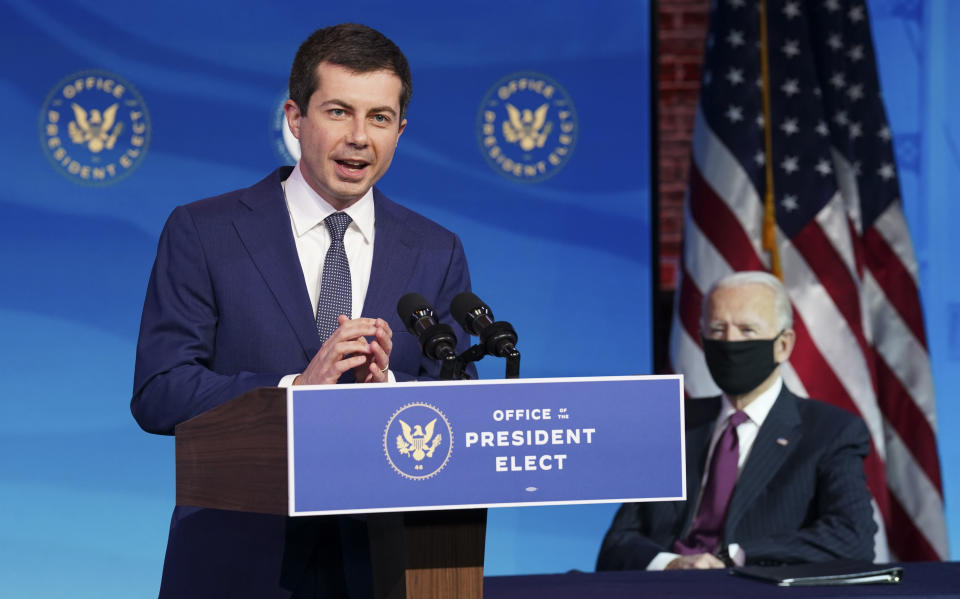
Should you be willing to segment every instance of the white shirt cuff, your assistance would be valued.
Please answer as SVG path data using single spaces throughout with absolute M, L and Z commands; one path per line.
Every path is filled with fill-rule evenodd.
M 289 374 L 282 377 L 277 385 L 277 387 L 285 388 L 293 386 L 294 381 L 299 374 Z M 388 369 L 387 372 L 387 382 L 392 383 L 397 383 L 396 378 L 392 370 Z
M 679 554 L 668 552 L 660 552 L 653 558 L 647 566 L 645 570 L 652 571 L 663 571 L 669 563 L 679 556 Z
M 741 567 L 745 565 L 745 553 L 741 546 L 737 543 L 731 543 L 728 547 L 728 554 L 735 566 Z

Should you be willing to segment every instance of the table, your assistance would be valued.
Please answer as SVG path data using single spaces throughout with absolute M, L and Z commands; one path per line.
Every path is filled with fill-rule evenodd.
M 818 587 L 778 587 L 772 584 L 731 575 L 725 570 L 679 571 L 660 572 L 630 571 L 589 573 L 573 572 L 565 574 L 485 577 L 484 582 L 484 599 L 597 599 L 609 597 L 647 597 L 659 599 L 713 597 L 735 597 L 739 599 L 760 599 L 784 597 L 791 599 L 823 599 L 923 597 L 928 598 L 960 598 L 960 562 L 912 563 L 899 564 L 905 569 L 901 584 Z

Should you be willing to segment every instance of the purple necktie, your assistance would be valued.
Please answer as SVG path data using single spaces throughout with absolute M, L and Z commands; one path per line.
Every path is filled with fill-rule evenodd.
M 673 548 L 679 554 L 714 553 L 722 540 L 727 508 L 738 478 L 739 442 L 736 428 L 749 418 L 743 411 L 736 411 L 731 416 L 713 452 L 709 473 L 695 520 L 687 538 L 676 542 Z

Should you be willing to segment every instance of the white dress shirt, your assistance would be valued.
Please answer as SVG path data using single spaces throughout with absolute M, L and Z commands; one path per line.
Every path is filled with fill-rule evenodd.
M 760 429 L 781 391 L 783 384 L 782 378 L 778 377 L 773 385 L 747 405 L 743 410 L 748 418 L 736 428 L 739 446 L 738 469 L 738 476 L 742 471 Z M 715 447 L 723 433 L 729 419 L 736 411 L 734 403 L 724 395 L 720 412 L 716 421 L 708 455 L 705 463 L 709 465 Z M 647 566 L 646 570 L 662 570 L 679 555 L 671 552 L 661 552 L 656 555 Z M 743 565 L 745 561 L 744 553 L 737 543 L 732 543 L 728 548 L 728 553 L 736 565 Z M 709 468 L 705 468 L 701 482 L 700 491 L 695 508 L 694 515 L 699 509 L 699 503 L 706 485 Z
M 282 182 L 296 247 L 311 303 L 314 319 L 316 314 L 324 260 L 332 239 L 323 219 L 338 211 L 323 198 L 304 180 L 299 161 L 289 177 Z M 352 219 L 344 234 L 343 241 L 351 273 L 352 313 L 348 316 L 355 318 L 361 316 L 372 267 L 375 230 L 375 212 L 372 187 L 362 198 L 344 210 Z M 298 373 L 285 375 L 277 385 L 283 387 L 291 386 Z M 392 373 L 388 372 L 389 380 L 394 381 Z

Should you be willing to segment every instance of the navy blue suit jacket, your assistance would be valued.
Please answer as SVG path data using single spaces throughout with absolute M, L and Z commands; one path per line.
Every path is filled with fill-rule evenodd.
M 748 564 L 771 564 L 825 561 L 842 558 L 872 560 L 876 529 L 863 464 L 870 447 L 869 433 L 860 417 L 817 400 L 799 398 L 784 387 L 760 429 L 734 490 L 726 517 L 723 544 L 740 543 Z M 722 405 L 722 398 L 688 399 L 685 405 L 687 501 L 622 504 L 601 546 L 597 570 L 644 569 L 660 551 L 670 551 L 674 541 L 687 535 L 693 519 L 714 426 Z
M 137 354 L 131 410 L 141 427 L 152 433 L 172 434 L 177 424 L 257 387 L 276 385 L 283 375 L 302 372 L 321 346 L 280 182 L 292 172 L 286 166 L 251 187 L 175 208 L 162 233 L 144 304 Z M 271 597 L 343 595 L 348 578 L 369 582 L 364 521 L 345 518 L 296 519 L 177 506 L 173 516 L 161 591 L 163 597 Z M 462 244 L 454 234 L 374 191 L 376 233 L 371 273 L 362 316 L 387 319 L 394 334 L 389 366 L 398 380 L 436 377 L 439 365 L 423 358 L 415 337 L 408 332 L 395 310 L 398 299 L 407 292 L 419 292 L 434 304 L 440 320 L 454 326 L 448 310 L 453 296 L 471 287 Z M 466 349 L 470 337 L 463 334 L 458 351 Z M 352 382 L 352 373 L 346 373 L 340 382 Z

